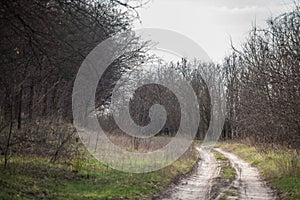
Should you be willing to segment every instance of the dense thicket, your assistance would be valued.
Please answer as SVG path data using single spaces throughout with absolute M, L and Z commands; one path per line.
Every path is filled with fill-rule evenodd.
M 48 151 L 46 143 L 55 146 L 59 149 L 70 139 L 68 128 L 59 127 L 60 122 L 72 122 L 72 109 L 71 97 L 74 80 L 81 63 L 89 52 L 102 41 L 114 34 L 131 29 L 132 21 L 136 18 L 134 8 L 127 3 L 111 0 L 107 1 L 97 0 L 3 0 L 0 4 L 0 25 L 1 29 L 0 36 L 0 117 L 1 121 L 0 128 L 0 153 L 8 155 L 10 146 L 25 144 L 19 148 L 22 153 L 26 149 L 32 149 L 33 144 L 41 143 L 44 148 Z M 144 54 L 140 51 L 143 46 L 139 46 L 127 55 L 121 56 L 108 70 L 101 80 L 103 92 L 99 98 L 103 105 L 107 100 L 114 83 L 122 72 L 133 66 Z M 138 44 L 138 38 L 131 40 L 130 48 Z M 44 152 L 41 149 L 38 153 Z
M 281 144 L 299 148 L 300 140 L 300 45 L 300 11 L 298 6 L 293 12 L 286 13 L 268 21 L 268 27 L 264 29 L 254 28 L 249 35 L 241 50 L 235 50 L 230 56 L 225 59 L 224 67 L 227 80 L 227 93 L 228 119 L 231 124 L 231 134 L 227 134 L 226 137 L 237 138 L 241 138 L 250 137 L 255 144 L 266 143 Z

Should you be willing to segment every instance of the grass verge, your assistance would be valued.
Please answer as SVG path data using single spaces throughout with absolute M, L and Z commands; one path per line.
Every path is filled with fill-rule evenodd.
M 91 157 L 84 161 L 75 161 L 76 167 L 79 171 L 75 171 L 66 165 L 60 164 L 53 164 L 49 162 L 49 159 L 36 157 L 11 157 L 7 170 L 3 168 L 3 160 L 0 156 L 0 199 L 70 199 L 74 200 L 79 199 L 148 199 L 163 189 L 180 176 L 190 172 L 198 159 L 198 152 L 193 149 L 185 154 L 173 164 L 165 168 L 155 172 L 142 174 L 134 174 L 126 173 L 114 170 L 103 165 Z
M 279 194 L 281 199 L 292 200 L 296 200 L 300 199 L 300 157 L 298 153 L 294 150 L 288 149 L 276 150 L 262 151 L 260 149 L 246 145 L 237 143 L 221 143 L 220 147 L 225 150 L 233 153 L 237 155 L 253 165 L 259 169 L 263 178 L 268 182 L 269 182 L 272 187 L 277 190 Z

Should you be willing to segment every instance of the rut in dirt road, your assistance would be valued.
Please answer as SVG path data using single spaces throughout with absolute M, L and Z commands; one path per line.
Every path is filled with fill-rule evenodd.
M 265 182 L 261 180 L 259 174 L 258 170 L 250 165 L 250 164 L 236 156 L 232 154 L 216 148 L 215 150 L 222 154 L 229 159 L 232 165 L 235 169 L 237 173 L 237 179 L 234 184 L 239 190 L 239 199 L 246 200 L 271 200 L 276 199 L 272 190 L 268 187 L 267 186 Z
M 218 175 L 218 164 L 213 154 L 209 152 L 203 148 L 197 148 L 200 154 L 201 158 L 195 173 L 188 177 L 180 181 L 179 185 L 176 186 L 167 191 L 167 197 L 161 199 L 180 200 L 193 200 L 210 199 L 210 192 L 212 184 L 212 180 Z

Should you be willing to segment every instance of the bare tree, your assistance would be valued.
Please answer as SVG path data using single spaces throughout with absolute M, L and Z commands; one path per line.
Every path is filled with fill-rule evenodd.
M 227 94 L 228 116 L 231 126 L 232 136 L 245 137 L 251 137 L 255 142 L 255 144 L 264 143 L 278 143 L 298 148 L 300 140 L 299 135 L 299 123 L 300 99 L 299 92 L 300 62 L 299 57 L 300 53 L 299 48 L 300 41 L 299 26 L 300 16 L 299 7 L 296 7 L 294 11 L 286 13 L 268 21 L 269 27 L 265 29 L 254 28 L 250 34 L 241 51 L 234 49 L 236 51 L 225 60 L 224 67 L 227 80 Z

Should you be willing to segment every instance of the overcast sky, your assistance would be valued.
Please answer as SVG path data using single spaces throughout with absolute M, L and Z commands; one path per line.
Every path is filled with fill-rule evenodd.
M 142 24 L 138 23 L 134 24 L 136 28 L 162 28 L 176 31 L 183 34 L 197 42 L 208 54 L 213 60 L 219 62 L 223 59 L 225 55 L 229 53 L 230 47 L 230 37 L 232 37 L 233 41 L 236 46 L 239 46 L 244 39 L 254 23 L 255 23 L 260 27 L 266 27 L 266 20 L 272 16 L 276 16 L 293 8 L 293 0 L 151 0 L 145 7 L 138 10 L 141 18 Z

